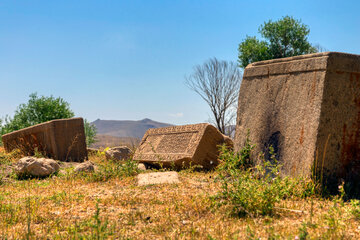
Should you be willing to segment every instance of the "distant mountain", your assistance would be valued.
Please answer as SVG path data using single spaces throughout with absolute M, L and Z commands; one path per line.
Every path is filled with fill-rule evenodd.
M 91 123 L 96 126 L 97 130 L 97 134 L 102 135 L 107 135 L 117 137 L 126 137 L 142 139 L 142 138 L 146 131 L 150 128 L 156 128 L 172 126 L 174 125 L 158 122 L 146 118 L 138 121 L 122 120 L 102 120 L 98 119 Z
M 129 137 L 116 137 L 108 135 L 97 134 L 95 138 L 96 142 L 91 145 L 92 148 L 101 149 L 103 149 L 107 147 L 123 146 L 127 146 L 131 149 L 133 149 L 139 145 L 141 139 L 137 138 Z

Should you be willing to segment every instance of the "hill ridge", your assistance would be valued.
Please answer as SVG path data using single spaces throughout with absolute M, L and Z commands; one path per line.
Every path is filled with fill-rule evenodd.
M 163 127 L 174 126 L 175 125 L 160 122 L 152 120 L 148 118 L 146 118 L 139 120 L 105 120 L 97 119 L 91 123 L 97 128 L 97 133 L 100 135 L 107 135 L 117 137 L 131 137 L 141 139 L 145 133 L 149 128 L 158 128 Z

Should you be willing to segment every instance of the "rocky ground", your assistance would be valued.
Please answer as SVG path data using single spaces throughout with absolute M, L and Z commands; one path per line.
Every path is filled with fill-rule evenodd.
M 137 176 L 144 173 L 161 172 L 166 170 L 138 170 L 137 165 L 128 161 L 124 165 L 108 160 L 101 154 L 92 155 L 89 159 L 97 165 L 96 171 L 78 173 L 73 171 L 78 163 L 62 163 L 59 172 L 43 179 L 30 178 L 18 180 L 12 172 L 14 164 L 21 156 L 15 153 L 6 155 L 1 149 L 0 154 L 2 172 L 0 198 L 0 239 L 146 239 L 307 239 L 360 239 L 359 208 L 350 202 L 344 202 L 335 197 L 326 199 L 318 196 L 304 198 L 296 197 L 287 198 L 276 203 L 274 214 L 239 217 L 230 214 L 229 206 L 218 206 L 218 201 L 214 197 L 221 189 L 217 171 L 197 172 L 190 169 L 178 172 L 178 182 L 165 184 L 145 185 L 139 186 Z

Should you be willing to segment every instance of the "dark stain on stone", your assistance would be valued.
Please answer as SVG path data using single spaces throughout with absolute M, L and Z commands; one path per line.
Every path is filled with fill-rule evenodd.
M 339 103 L 335 98 L 333 101 L 333 106 L 337 107 Z
M 354 101 L 356 108 L 357 113 L 355 121 L 349 126 L 345 124 L 343 126 L 342 142 L 341 151 L 341 161 L 343 169 L 342 170 L 343 174 L 347 175 L 352 174 L 353 170 L 351 166 L 356 166 L 360 164 L 360 96 L 355 96 Z M 360 84 L 360 74 L 356 73 L 350 73 L 350 81 L 352 82 L 356 81 L 356 85 Z
M 304 127 L 303 125 L 300 132 L 300 136 L 299 141 L 300 145 L 302 145 L 304 141 Z
M 270 146 L 272 146 L 273 147 L 275 156 L 277 160 L 281 159 L 281 147 L 284 141 L 284 136 L 279 132 L 281 131 L 276 131 L 271 135 L 264 145 L 264 147 L 265 159 L 269 161 L 271 160 L 270 150 Z

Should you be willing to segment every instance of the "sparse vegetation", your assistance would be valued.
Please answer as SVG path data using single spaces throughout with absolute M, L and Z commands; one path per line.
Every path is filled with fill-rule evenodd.
M 271 161 L 265 161 L 263 156 L 259 156 L 262 163 L 254 166 L 251 161 L 251 152 L 254 147 L 248 138 L 245 145 L 237 154 L 223 146 L 221 148 L 220 158 L 222 162 L 218 168 L 219 173 L 218 177 L 221 184 L 221 189 L 214 199 L 215 203 L 219 206 L 225 206 L 230 207 L 232 214 L 241 217 L 273 216 L 275 214 L 277 205 L 281 200 L 289 198 L 304 198 L 317 196 L 318 185 L 310 179 L 297 178 L 297 179 L 281 176 L 281 164 L 278 164 L 272 147 L 270 147 L 270 157 Z
M 97 131 L 96 127 L 89 122 L 85 119 L 84 122 L 84 128 L 86 139 L 86 144 L 87 146 L 91 146 L 92 144 L 96 142 L 95 136 L 96 138 Z
M 278 168 L 274 166 L 267 166 L 274 171 L 266 173 L 265 168 L 261 169 L 253 168 L 248 159 L 252 146 L 250 141 L 240 154 L 236 154 L 223 147 L 221 158 L 223 164 L 214 172 L 179 171 L 181 184 L 169 185 L 137 186 L 135 176 L 138 171 L 134 162 L 129 159 L 123 166 L 119 163 L 105 160 L 105 156 L 100 153 L 92 155 L 89 159 L 99 167 L 98 172 L 75 174 L 71 168 L 50 178 L 19 180 L 12 178 L 0 185 L 0 235 L 2 239 L 218 239 L 305 239 L 355 239 L 360 237 L 358 232 L 360 205 L 357 200 L 343 202 L 344 193 L 327 199 L 317 193 L 316 186 L 310 180 L 283 178 L 278 175 Z M 17 152 L 7 154 L 0 150 L 1 166 L 8 165 L 20 158 Z

